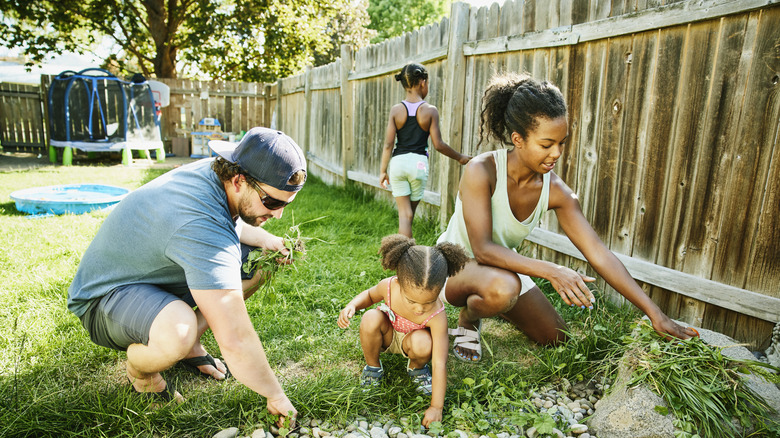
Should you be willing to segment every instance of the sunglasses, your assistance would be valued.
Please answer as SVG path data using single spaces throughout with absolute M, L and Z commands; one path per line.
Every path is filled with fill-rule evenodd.
M 246 180 L 249 184 L 258 191 L 260 195 L 260 199 L 264 207 L 269 210 L 277 210 L 287 206 L 290 202 L 283 201 L 272 197 L 265 192 L 261 187 L 254 182 L 247 179 Z

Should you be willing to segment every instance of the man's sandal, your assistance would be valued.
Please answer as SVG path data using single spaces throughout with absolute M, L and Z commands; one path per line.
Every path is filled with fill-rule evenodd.
M 374 387 L 379 386 L 384 375 L 384 370 L 380 361 L 380 367 L 375 367 L 367 365 L 364 367 L 360 379 L 360 386 L 372 386 Z
M 203 377 L 213 377 L 213 375 L 207 374 L 200 371 L 199 366 L 210 365 L 219 371 L 217 367 L 215 359 L 209 354 L 204 355 L 206 356 L 199 356 L 180 360 L 179 364 L 185 369 Z M 226 372 L 224 374 L 225 378 L 221 380 L 225 380 L 232 376 L 226 364 L 222 363 L 225 365 Z
M 423 368 L 415 369 L 411 369 L 407 364 L 407 372 L 411 379 L 417 386 L 417 391 L 426 396 L 430 396 L 432 393 L 432 371 L 427 363 Z
M 448 329 L 448 334 L 454 336 L 452 351 L 455 357 L 465 362 L 474 363 L 481 361 L 482 353 L 480 332 L 481 326 L 481 319 L 473 331 L 460 326 L 455 329 Z M 474 357 L 463 356 L 457 349 L 458 347 L 475 351 Z

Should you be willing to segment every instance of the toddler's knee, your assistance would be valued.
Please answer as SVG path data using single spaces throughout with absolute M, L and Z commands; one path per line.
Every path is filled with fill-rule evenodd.
M 360 331 L 372 331 L 377 330 L 382 327 L 386 319 L 386 315 L 377 309 L 371 309 L 366 311 L 361 318 L 360 327 Z
M 424 359 L 425 361 L 429 361 L 432 355 L 432 341 L 430 333 L 428 330 L 416 330 L 408 335 L 408 344 L 407 355 L 412 359 Z

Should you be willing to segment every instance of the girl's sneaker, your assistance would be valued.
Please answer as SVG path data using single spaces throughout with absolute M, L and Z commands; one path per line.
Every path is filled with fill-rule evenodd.
M 407 372 L 411 379 L 413 383 L 417 384 L 417 391 L 421 393 L 426 396 L 430 396 L 432 393 L 432 373 L 430 368 L 427 363 L 423 368 L 415 369 L 411 369 L 407 367 Z
M 384 371 L 380 360 L 380 367 L 375 367 L 367 365 L 364 368 L 361 375 L 360 382 L 361 386 L 379 386 L 384 375 Z

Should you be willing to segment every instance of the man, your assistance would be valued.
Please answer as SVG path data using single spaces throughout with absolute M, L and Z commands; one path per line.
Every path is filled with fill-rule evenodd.
M 285 206 L 293 201 L 306 180 L 306 163 L 303 153 L 291 138 L 281 132 L 263 128 L 252 128 L 238 144 L 212 140 L 209 145 L 220 156 L 199 161 L 168 172 L 129 194 L 107 217 L 83 257 L 69 290 L 68 309 L 78 316 L 95 344 L 127 352 L 126 372 L 135 391 L 160 399 L 183 401 L 182 396 L 168 385 L 160 373 L 181 361 L 218 380 L 225 379 L 226 365 L 207 354 L 199 339 L 207 328 L 211 329 L 233 376 L 252 390 L 266 397 L 269 412 L 285 416 L 297 413 L 272 371 L 243 302 L 257 289 L 263 277 L 261 271 L 248 275 L 242 273 L 241 266 L 250 250 L 258 247 L 287 253 L 282 240 L 259 227 L 271 217 L 280 218 Z

